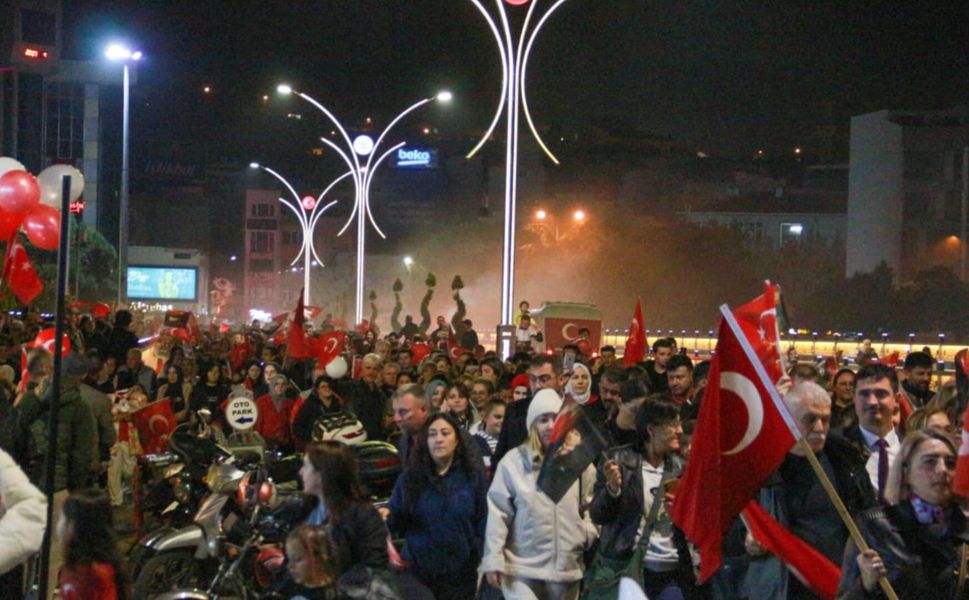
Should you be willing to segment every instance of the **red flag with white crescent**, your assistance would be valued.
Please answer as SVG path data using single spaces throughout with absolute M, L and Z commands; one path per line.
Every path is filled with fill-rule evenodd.
M 743 517 L 754 538 L 768 551 L 782 561 L 801 582 L 825 600 L 833 600 L 836 596 L 841 576 L 840 567 L 831 562 L 828 558 L 803 540 L 785 528 L 768 514 L 756 501 L 751 501 L 743 511 Z
M 702 557 L 700 579 L 706 581 L 720 566 L 720 550 L 723 536 L 744 507 L 754 496 L 771 473 L 779 467 L 786 454 L 800 437 L 798 430 L 779 395 L 769 375 L 731 311 L 724 304 L 716 351 L 696 428 L 691 456 L 679 485 L 671 514 L 672 519 L 699 548 Z
M 176 421 L 170 400 L 166 398 L 152 403 L 132 413 L 132 421 L 137 429 L 141 443 L 146 453 L 153 454 L 163 452 L 168 449 L 170 435 L 176 426 Z
M 777 298 L 779 294 L 779 287 L 765 280 L 764 287 L 764 293 L 745 304 L 733 309 L 734 316 L 747 337 L 768 374 L 772 382 L 776 383 L 784 376 L 786 370 L 780 350 L 779 335 L 777 315 Z
M 318 365 L 324 367 L 344 351 L 346 338 L 346 332 L 342 331 L 335 331 L 322 334 L 316 342 L 319 351 L 318 358 Z
M 37 273 L 16 233 L 15 233 L 8 242 L 4 258 L 2 277 L 3 281 L 22 304 L 29 304 L 43 291 L 43 284 Z
M 648 343 L 645 332 L 641 303 L 641 299 L 637 299 L 634 315 L 630 325 L 623 355 L 623 366 L 630 367 L 645 360 L 647 344 Z

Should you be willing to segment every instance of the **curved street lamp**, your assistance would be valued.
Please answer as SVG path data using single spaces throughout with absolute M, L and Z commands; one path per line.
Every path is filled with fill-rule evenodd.
M 380 153 L 380 147 L 390 130 L 405 116 L 424 105 L 432 102 L 449 103 L 453 97 L 451 92 L 443 91 L 432 97 L 425 98 L 413 104 L 400 113 L 392 120 L 375 141 L 369 136 L 362 134 L 352 139 L 338 119 L 323 105 L 311 96 L 293 89 L 290 85 L 283 84 L 276 87 L 279 93 L 285 95 L 295 95 L 308 102 L 322 112 L 336 128 L 345 143 L 343 147 L 325 137 L 320 138 L 322 142 L 334 150 L 342 159 L 350 170 L 347 175 L 353 177 L 355 192 L 354 206 L 346 223 L 337 235 L 342 236 L 354 219 L 357 218 L 357 242 L 355 324 L 363 321 L 364 301 L 365 238 L 367 220 L 382 239 L 387 237 L 374 220 L 370 206 L 369 192 L 374 173 L 383 161 L 394 152 L 403 147 L 406 142 L 401 142 Z
M 519 107 L 534 138 L 543 151 L 555 165 L 561 164 L 542 139 L 535 126 L 529 109 L 525 84 L 528 60 L 535 40 L 547 20 L 566 0 L 557 0 L 544 13 L 536 14 L 539 0 L 504 0 L 513 7 L 530 4 L 516 44 L 503 0 L 495 0 L 497 18 L 482 4 L 482 0 L 470 0 L 485 19 L 497 44 L 502 64 L 502 92 L 494 118 L 479 142 L 466 157 L 472 158 L 491 137 L 504 111 L 507 128 L 505 182 L 505 202 L 501 304 L 501 324 L 507 325 L 512 323 L 514 300 L 515 238 L 518 155 Z M 529 29 L 534 19 L 538 19 L 533 29 Z M 510 354 L 510 346 L 503 351 Z
M 323 206 L 323 199 L 336 184 L 352 174 L 347 172 L 333 180 L 315 199 L 311 196 L 301 199 L 293 187 L 284 177 L 274 170 L 256 162 L 252 162 L 248 167 L 269 173 L 286 187 L 292 196 L 293 202 L 282 196 L 277 199 L 295 214 L 300 225 L 303 238 L 303 242 L 300 250 L 296 257 L 291 261 L 290 266 L 295 265 L 302 256 L 304 260 L 304 300 L 306 305 L 310 304 L 310 274 L 313 260 L 321 267 L 325 265 L 315 249 L 313 233 L 320 217 L 339 201 L 333 200 Z M 307 203 L 307 199 L 315 201 Z

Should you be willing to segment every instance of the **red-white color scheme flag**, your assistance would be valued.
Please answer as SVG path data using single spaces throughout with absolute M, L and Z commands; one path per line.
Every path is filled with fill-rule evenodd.
M 316 343 L 318 350 L 318 365 L 324 367 L 344 351 L 346 340 L 346 332 L 342 331 L 332 331 L 324 334 L 320 336 Z
M 171 405 L 170 399 L 166 398 L 152 403 L 132 413 L 132 420 L 137 429 L 142 446 L 147 454 L 162 453 L 168 449 L 170 435 L 176 426 L 176 420 Z
M 2 279 L 17 299 L 23 304 L 29 304 L 43 291 L 43 285 L 37 274 L 35 269 L 28 257 L 25 249 L 16 234 L 8 241 L 3 264 Z
M 754 538 L 768 551 L 784 563 L 799 580 L 825 600 L 834 600 L 836 595 L 841 576 L 840 568 L 817 550 L 789 531 L 774 519 L 755 501 L 751 501 L 743 511 L 743 517 Z
M 644 327 L 644 323 L 641 305 L 641 300 L 637 299 L 634 315 L 630 325 L 623 356 L 623 366 L 630 367 L 645 360 L 647 344 L 648 344 Z
M 776 470 L 800 436 L 767 371 L 758 358 L 763 352 L 754 349 L 729 308 L 724 304 L 715 356 L 711 368 L 708 387 L 700 410 L 691 456 L 678 488 L 671 515 L 672 519 L 700 549 L 701 559 L 700 579 L 705 582 L 721 565 L 720 549 L 723 536 L 741 511 L 762 486 L 767 477 Z
M 785 376 L 786 370 L 780 350 L 779 334 L 777 318 L 777 302 L 780 291 L 778 286 L 765 281 L 764 286 L 764 293 L 745 304 L 736 308 L 732 311 L 737 321 L 756 353 L 772 382 L 776 383 Z
M 963 418 L 963 430 L 961 434 L 961 442 L 958 453 L 956 472 L 953 484 L 953 493 L 963 497 L 969 497 L 969 418 Z M 969 350 L 963 349 L 958 352 L 955 357 L 956 380 L 958 393 L 960 402 L 965 402 L 966 389 L 969 378 Z

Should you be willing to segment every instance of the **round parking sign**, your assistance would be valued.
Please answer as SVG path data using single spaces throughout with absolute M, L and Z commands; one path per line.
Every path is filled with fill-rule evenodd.
M 233 397 L 228 400 L 225 413 L 227 421 L 234 430 L 243 431 L 251 430 L 254 426 L 258 418 L 258 409 L 255 401 L 247 397 Z

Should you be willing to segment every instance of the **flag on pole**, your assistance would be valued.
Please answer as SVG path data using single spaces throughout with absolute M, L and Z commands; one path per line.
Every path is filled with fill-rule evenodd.
M 645 360 L 647 344 L 641 305 L 641 299 L 637 299 L 634 315 L 629 328 L 623 356 L 623 366 L 627 368 Z
M 787 453 L 800 437 L 798 430 L 775 388 L 773 382 L 745 333 L 725 304 L 720 308 L 722 316 L 715 355 L 711 368 L 708 387 L 700 410 L 690 460 L 680 482 L 671 513 L 672 519 L 699 548 L 701 556 L 700 581 L 706 581 L 721 565 L 720 549 L 723 536 L 741 511 L 762 486 L 767 477 L 779 467 Z
M 777 311 L 778 307 L 779 287 L 768 281 L 764 281 L 764 293 L 743 305 L 736 308 L 732 311 L 738 323 L 757 354 L 758 358 L 765 369 L 772 382 L 776 383 L 785 375 L 786 370 L 780 350 L 778 319 Z
M 565 401 L 557 416 L 549 441 L 548 449 L 537 480 L 537 487 L 545 493 L 553 502 L 558 503 L 588 467 L 608 446 L 598 425 L 591 419 L 587 410 L 567 395 Z
M 826 600 L 833 600 L 836 596 L 841 576 L 840 568 L 834 564 L 824 555 L 785 528 L 768 514 L 756 501 L 750 501 L 743 512 L 744 520 L 753 536 L 764 548 L 783 562 L 804 585 Z
M 8 242 L 4 258 L 2 274 L 2 279 L 17 299 L 23 304 L 29 304 L 43 291 L 43 285 L 22 244 L 15 233 Z
M 301 289 L 293 320 L 291 321 L 288 336 L 287 356 L 295 360 L 312 358 L 314 354 L 313 350 L 306 338 L 303 326 L 306 319 L 304 311 L 304 291 L 306 290 Z
M 346 332 L 342 331 L 335 331 L 325 333 L 319 337 L 316 345 L 318 349 L 318 366 L 325 367 L 335 358 L 341 354 L 345 348 Z

